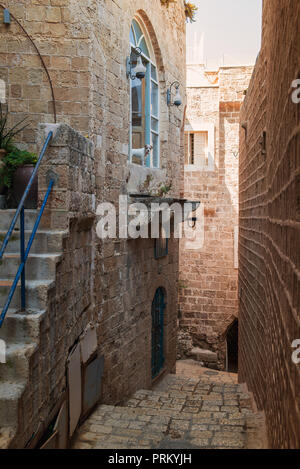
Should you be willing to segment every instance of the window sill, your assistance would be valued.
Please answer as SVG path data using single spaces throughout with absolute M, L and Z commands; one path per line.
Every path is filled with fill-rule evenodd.
M 185 165 L 184 167 L 184 171 L 187 172 L 193 172 L 210 173 L 214 173 L 215 171 L 215 169 L 209 169 L 204 167 L 204 168 L 200 166 L 190 165 Z
M 159 171 L 165 171 L 160 168 L 150 167 L 140 165 L 136 163 L 130 162 L 128 160 L 127 165 L 130 167 L 131 166 L 135 168 L 139 168 L 144 170 Z
M 167 175 L 166 170 L 158 168 L 150 168 L 133 163 L 128 163 L 127 166 L 128 175 L 127 178 L 128 182 L 127 185 L 127 192 L 132 194 L 137 193 L 135 194 L 149 192 L 150 194 L 151 188 L 164 185 L 166 183 Z

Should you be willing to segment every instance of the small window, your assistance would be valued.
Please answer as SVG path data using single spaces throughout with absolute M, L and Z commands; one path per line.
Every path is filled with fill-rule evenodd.
M 194 165 L 198 167 L 206 167 L 208 164 L 208 131 L 203 132 L 187 133 L 187 141 L 186 162 L 187 165 Z
M 155 59 L 146 31 L 141 22 L 137 20 L 133 20 L 130 32 L 130 46 L 132 51 L 138 47 L 142 50 L 142 59 L 147 70 L 145 79 L 141 80 L 137 78 L 131 81 L 131 113 L 130 132 L 129 161 L 142 166 L 159 168 L 160 164 L 159 131 L 159 90 L 158 77 Z
M 192 130 L 190 125 L 186 128 L 185 137 L 185 166 L 188 166 L 187 170 L 193 170 L 214 171 L 215 166 L 214 159 L 215 144 L 214 140 L 215 130 L 213 124 L 208 123 L 196 130 Z

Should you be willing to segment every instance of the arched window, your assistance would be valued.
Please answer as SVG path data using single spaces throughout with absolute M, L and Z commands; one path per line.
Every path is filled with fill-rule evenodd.
M 144 166 L 158 168 L 160 164 L 159 149 L 159 92 L 158 77 L 154 54 L 151 43 L 148 37 L 145 27 L 139 19 L 133 19 L 130 33 L 130 42 L 131 52 L 138 47 L 142 50 L 142 59 L 143 63 L 146 67 L 146 74 L 145 79 L 141 80 L 137 78 L 131 80 L 131 90 L 130 97 L 131 105 L 130 134 L 129 157 L 130 162 Z M 146 146 L 151 146 L 151 151 L 147 153 Z

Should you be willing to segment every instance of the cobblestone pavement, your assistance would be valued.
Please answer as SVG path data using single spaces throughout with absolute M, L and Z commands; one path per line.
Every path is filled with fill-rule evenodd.
M 228 449 L 261 448 L 263 444 L 262 431 L 262 416 L 252 411 L 249 395 L 244 393 L 242 386 L 237 384 L 237 376 L 225 373 L 213 372 L 187 362 L 178 363 L 178 375 L 168 375 L 152 390 L 140 390 L 123 407 L 100 405 L 92 415 L 78 430 L 73 443 L 73 449 L 210 449 Z M 193 377 L 185 376 L 189 372 Z
M 213 370 L 202 367 L 200 363 L 194 360 L 181 360 L 177 361 L 176 370 L 176 376 L 199 379 L 198 378 L 210 377 L 215 383 L 219 382 L 223 384 L 238 384 L 238 375 L 235 373 L 230 373 Z

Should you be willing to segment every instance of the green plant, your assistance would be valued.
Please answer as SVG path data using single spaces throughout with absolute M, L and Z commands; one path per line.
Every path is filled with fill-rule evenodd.
M 27 117 L 20 121 L 11 128 L 8 127 L 8 111 L 7 107 L 4 111 L 4 107 L 0 100 L 0 149 L 3 149 L 7 151 L 10 151 L 12 147 L 12 141 L 14 137 L 25 129 L 29 125 L 27 124 L 23 126 L 19 127 L 26 121 Z
M 190 2 L 184 1 L 185 11 L 186 18 L 191 22 L 195 22 L 195 16 L 198 9 L 198 7 L 196 7 L 196 5 Z
M 35 165 L 38 159 L 37 155 L 29 152 L 25 150 L 21 150 L 14 146 L 10 146 L 10 151 L 6 155 L 3 160 L 5 164 L 1 171 L 1 174 L 3 178 L 4 185 L 9 189 L 12 185 L 13 177 L 16 170 L 20 167 L 26 165 Z

